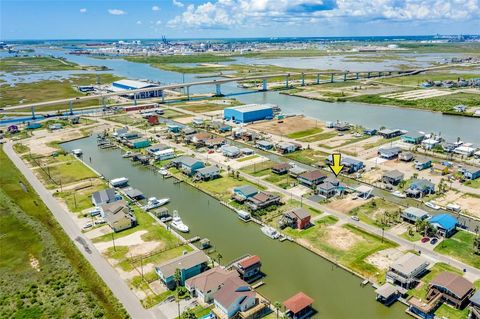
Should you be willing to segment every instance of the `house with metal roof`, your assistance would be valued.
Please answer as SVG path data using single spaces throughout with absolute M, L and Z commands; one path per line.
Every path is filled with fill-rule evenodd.
M 276 146 L 276 150 L 282 154 L 292 153 L 293 152 L 299 149 L 301 149 L 301 145 L 295 143 L 285 142 L 279 142 Z
M 399 154 L 398 157 L 401 161 L 408 162 L 412 161 L 414 158 L 414 157 L 413 153 L 409 152 L 403 152 Z
M 202 161 L 201 161 L 192 157 L 186 156 L 181 156 L 172 160 L 170 163 L 185 174 L 192 176 L 200 169 L 206 166 L 205 165 Z
M 401 130 L 397 129 L 381 129 L 376 133 L 384 138 L 388 139 L 396 137 L 402 135 L 403 133 Z
M 170 260 L 160 265 L 155 267 L 155 271 L 159 277 L 162 282 L 170 289 L 174 289 L 177 283 L 175 281 L 174 276 L 177 269 L 180 271 L 180 280 L 179 284 L 183 286 L 186 280 L 195 276 L 205 271 L 208 267 L 209 258 L 206 254 L 199 250 L 191 252 Z
M 255 146 L 260 149 L 265 150 L 271 150 L 273 147 L 274 146 L 273 143 L 265 140 L 259 140 L 258 142 L 257 140 Z
M 232 197 L 237 201 L 239 202 L 243 202 L 247 199 L 251 197 L 252 197 L 258 193 L 258 190 L 254 187 L 250 185 L 244 185 L 242 186 L 236 187 L 233 189 L 233 193 Z
M 399 147 L 391 147 L 389 148 L 380 148 L 378 151 L 378 152 L 379 157 L 386 159 L 393 159 L 397 157 L 402 151 L 403 150 Z
M 409 132 L 401 136 L 402 141 L 412 144 L 420 144 L 425 137 L 424 134 L 422 134 L 418 132 Z
M 382 177 L 382 181 L 386 184 L 394 185 L 395 186 L 399 184 L 404 178 L 404 174 L 401 172 L 397 170 L 391 170 L 383 173 Z
M 315 314 L 315 310 L 312 307 L 314 300 L 303 292 L 299 292 L 293 296 L 283 302 L 283 304 L 286 309 L 286 315 L 290 318 L 294 319 L 298 319 L 309 318 Z
M 391 305 L 391 304 L 397 300 L 400 295 L 399 288 L 387 282 L 383 285 L 379 287 L 375 290 L 376 296 L 376 300 L 387 306 Z
M 409 186 L 405 191 L 405 192 L 408 197 L 417 198 L 421 198 L 427 195 L 435 193 L 435 185 L 431 182 L 425 179 L 415 179 L 413 180 L 412 180 Z
M 409 289 L 413 288 L 418 283 L 418 279 L 426 272 L 428 267 L 430 264 L 427 260 L 420 256 L 418 256 L 409 252 L 404 255 L 395 261 L 389 268 L 386 274 L 386 281 L 392 284 L 400 286 L 404 288 Z
M 429 218 L 429 214 L 425 211 L 421 209 L 414 207 L 407 207 L 407 208 L 403 210 L 401 216 L 403 220 L 411 223 L 414 224 L 419 220 L 424 220 L 428 218 Z
M 101 206 L 105 204 L 120 200 L 122 199 L 122 197 L 116 193 L 115 189 L 113 188 L 109 188 L 103 190 L 97 191 L 92 194 L 92 204 L 95 206 Z
M 218 167 L 214 166 L 207 166 L 197 170 L 195 174 L 195 178 L 199 179 L 204 181 L 214 179 L 220 177 L 220 170 Z
M 454 217 L 452 215 L 446 214 L 440 214 L 430 218 L 428 221 L 431 225 L 437 229 L 437 233 L 444 237 L 449 237 L 453 235 L 455 233 L 457 224 L 458 224 L 458 220 Z
M 442 272 L 432 279 L 432 280 L 429 284 L 429 288 L 426 299 L 429 300 L 436 298 L 437 296 L 441 296 L 441 300 L 447 304 L 457 309 L 463 309 L 468 304 L 470 296 L 473 296 L 475 289 L 471 282 L 460 275 L 449 272 Z
M 282 217 L 279 221 L 280 227 L 284 228 L 288 226 L 294 229 L 300 229 L 300 230 L 308 228 L 311 224 L 310 219 L 311 221 L 311 216 L 309 212 L 305 209 L 298 207 L 300 208 L 295 208 L 288 211 L 284 212 Z
M 415 169 L 419 170 L 423 170 L 432 167 L 432 160 L 429 158 L 423 157 L 419 157 L 415 159 L 414 164 Z
M 466 167 L 462 167 L 461 172 L 466 179 L 473 180 L 480 178 L 480 167 L 468 166 L 464 166 Z
M 238 147 L 229 145 L 225 145 L 221 148 L 224 156 L 232 158 L 234 158 L 240 155 L 241 153 L 240 149 Z
M 130 208 L 124 200 L 120 200 L 114 202 L 105 204 L 101 206 L 101 214 L 113 231 L 117 232 L 133 227 L 137 224 L 136 218 L 134 214 L 130 209 Z

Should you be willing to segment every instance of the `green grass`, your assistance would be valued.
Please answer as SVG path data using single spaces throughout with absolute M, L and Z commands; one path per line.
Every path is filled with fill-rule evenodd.
M 156 64 L 173 63 L 211 63 L 231 61 L 234 59 L 224 56 L 209 54 L 194 54 L 192 55 L 181 55 L 159 56 L 153 56 L 147 57 L 141 56 L 139 57 L 135 56 L 125 57 L 124 59 L 128 61 L 142 63 Z
M 258 157 L 260 156 L 256 154 L 252 154 L 254 155 L 251 155 L 237 159 L 237 162 L 242 162 L 247 161 Z
M 97 79 L 96 74 L 76 74 L 67 79 L 61 80 L 46 80 L 29 83 L 18 83 L 13 87 L 5 85 L 0 86 L 0 107 L 29 103 L 33 103 L 52 100 L 84 96 L 84 94 L 74 89 L 74 85 L 90 85 L 96 83 Z M 40 111 L 65 110 L 70 106 L 66 103 L 63 105 L 54 105 L 37 107 L 36 110 Z M 101 104 L 96 99 L 88 101 L 73 103 L 73 108 L 80 108 Z M 99 74 L 100 83 L 110 83 L 120 78 L 111 74 Z M 24 109 L 18 109 L 19 111 L 23 110 L 28 111 L 31 109 L 28 108 Z
M 394 84 L 399 85 L 418 86 L 424 82 L 431 80 L 432 81 L 439 81 L 450 80 L 455 81 L 459 78 L 465 79 L 469 79 L 479 77 L 474 74 L 461 73 L 457 74 L 443 71 L 436 71 L 434 72 L 430 72 L 409 76 L 382 79 L 378 80 L 383 83 Z
M 355 208 L 349 212 L 349 214 L 358 216 L 361 221 L 366 223 L 380 228 L 385 227 L 383 228 L 388 229 L 400 221 L 400 207 L 397 205 L 380 198 L 376 198 L 371 201 L 360 206 Z M 386 213 L 388 213 L 389 217 Z
M 400 137 L 396 137 L 394 138 L 388 139 L 382 138 L 377 141 L 369 143 L 365 143 L 363 146 L 363 149 L 366 150 L 372 148 L 381 146 L 385 144 L 394 142 L 400 140 Z
M 316 134 L 322 133 L 323 129 L 321 128 L 314 128 L 310 129 L 291 133 L 286 136 L 293 139 L 297 139 L 304 138 L 304 137 Z
M 287 158 L 309 165 L 315 164 L 320 162 L 324 163 L 325 158 L 329 155 L 327 153 L 317 150 L 309 149 L 305 149 L 303 150 L 297 151 L 285 155 Z
M 414 296 L 420 299 L 425 299 L 428 289 L 428 283 L 435 277 L 440 273 L 445 271 L 455 273 L 462 276 L 462 272 L 458 269 L 444 263 L 437 263 L 432 266 L 428 273 L 421 278 L 422 283 L 413 289 L 409 290 L 408 294 L 411 296 Z
M 29 147 L 21 143 L 17 143 L 13 145 L 13 147 L 16 153 L 21 154 L 28 152 L 30 149 Z
M 48 71 L 71 70 L 80 69 L 79 65 L 68 61 L 57 58 L 47 57 L 8 57 L 0 59 L 0 69 L 5 72 L 31 72 Z
M 415 231 L 415 230 L 412 231 L 413 235 L 411 236 L 407 229 L 407 231 L 406 231 L 400 235 L 403 238 L 408 240 L 412 242 L 419 241 L 423 236 Z
M 145 265 L 151 263 L 155 265 L 159 265 L 184 254 L 184 252 L 190 252 L 194 249 L 187 245 L 183 245 L 178 247 L 167 250 L 150 256 L 143 259 L 142 263 Z M 135 269 L 135 268 L 140 269 L 141 265 L 140 259 L 136 262 L 132 262 L 123 255 L 123 259 L 117 264 L 121 269 L 125 271 L 131 271 Z M 110 251 L 114 248 L 109 248 Z
M 0 221 L 2 236 L 0 236 L 0 282 L 0 317 L 5 318 L 91 318 L 95 317 L 116 318 L 128 318 L 128 316 L 111 292 L 55 220 L 50 212 L 22 175 L 8 158 L 2 150 L 0 156 L 2 167 L 0 171 Z M 32 269 L 30 262 L 38 259 L 39 271 Z M 19 181 L 26 186 L 27 192 L 23 191 Z
M 106 117 L 103 119 L 110 121 L 122 124 L 134 126 L 147 123 L 146 119 L 134 117 L 133 115 L 129 114 L 120 114 L 122 115 L 117 115 Z
M 331 132 L 326 132 L 312 135 L 299 139 L 300 141 L 305 142 L 315 142 L 332 138 L 338 135 L 338 132 L 334 131 L 329 131 Z
M 476 189 L 480 188 L 480 178 L 478 178 L 474 180 L 469 180 L 464 183 L 464 185 L 472 188 L 476 188 Z
M 243 172 L 253 176 L 258 177 L 264 176 L 270 174 L 272 165 L 275 165 L 275 162 L 268 160 L 269 161 L 265 161 L 247 166 L 244 167 L 240 169 Z
M 231 176 L 224 173 L 222 177 L 212 180 L 204 182 L 201 182 L 194 184 L 198 187 L 218 199 L 222 201 L 228 201 L 232 195 L 232 188 L 244 185 L 250 185 L 255 187 L 258 189 L 264 189 L 258 185 L 252 183 L 241 178 L 237 179 Z
M 181 118 L 182 117 L 188 117 L 192 115 L 187 114 L 171 109 L 165 109 L 163 114 L 162 117 L 169 119 Z
M 474 267 L 480 268 L 480 260 L 479 256 L 474 254 L 473 249 L 473 242 L 475 238 L 475 235 L 465 231 L 459 231 L 451 237 L 443 240 L 440 244 L 435 247 L 434 251 L 442 254 L 450 256 Z
M 105 183 L 100 184 L 94 184 L 85 188 L 68 190 L 64 190 L 63 192 L 58 192 L 53 195 L 60 198 L 65 202 L 67 206 L 69 211 L 74 212 L 80 212 L 88 208 L 92 207 L 91 195 L 95 192 L 107 188 Z
M 214 111 L 222 110 L 227 107 L 235 106 L 236 105 L 240 105 L 241 103 L 235 100 L 231 99 L 228 100 L 232 103 L 228 104 L 224 104 L 209 102 L 209 100 L 198 103 L 192 103 L 176 105 L 171 105 L 177 107 L 178 107 L 185 110 L 198 113 L 204 113 Z
M 49 166 L 43 170 L 44 169 L 38 169 L 39 174 L 41 179 L 47 184 L 54 187 L 59 187 L 60 185 L 64 185 L 88 179 L 97 177 L 97 175 L 81 162 L 78 159 L 73 161 L 67 162 Z

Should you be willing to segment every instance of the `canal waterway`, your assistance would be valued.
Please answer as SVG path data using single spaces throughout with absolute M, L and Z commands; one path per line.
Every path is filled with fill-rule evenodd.
M 96 145 L 96 136 L 61 144 L 67 152 L 80 147 L 83 151 L 83 157 L 89 165 L 109 179 L 122 176 L 128 177 L 132 186 L 138 188 L 148 196 L 168 197 L 172 200 L 168 206 L 170 211 L 177 210 L 184 221 L 191 229 L 189 236 L 197 236 L 209 238 L 216 249 L 223 256 L 222 264 L 246 254 L 256 254 L 260 256 L 263 264 L 262 269 L 266 276 L 264 280 L 266 284 L 258 290 L 272 301 L 282 301 L 299 291 L 303 291 L 315 299 L 314 307 L 319 311 L 315 318 L 336 319 L 364 318 L 373 319 L 403 319 L 409 317 L 404 313 L 405 307 L 398 303 L 390 307 L 386 307 L 375 301 L 374 290 L 370 287 L 361 287 L 361 279 L 338 267 L 324 259 L 293 243 L 275 241 L 262 234 L 257 224 L 241 222 L 235 214 L 215 199 L 185 183 L 174 184 L 172 179 L 165 179 L 142 166 L 133 165 L 130 160 L 121 158 L 121 150 L 101 150 Z

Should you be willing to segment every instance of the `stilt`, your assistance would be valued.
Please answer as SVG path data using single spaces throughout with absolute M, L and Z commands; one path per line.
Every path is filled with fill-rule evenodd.
M 334 75 L 335 74 L 331 73 L 330 80 L 331 83 L 335 82 L 334 81 Z
M 73 115 L 73 103 L 71 99 L 69 102 L 69 109 L 70 115 Z
M 190 98 L 189 86 L 187 86 L 186 89 L 187 100 L 191 99 Z
M 287 74 L 285 80 L 285 87 L 288 88 L 289 88 L 289 74 Z
M 165 101 L 165 95 L 163 90 L 160 91 L 161 97 L 161 102 L 164 103 Z
M 219 84 L 214 85 L 216 86 L 216 96 L 223 96 L 221 92 L 221 85 Z
M 359 73 L 357 71 L 356 76 L 357 81 L 359 78 Z
M 305 75 L 302 71 L 301 78 L 301 86 L 305 86 Z
M 136 107 L 137 103 L 137 95 L 135 92 L 134 97 L 134 104 Z
M 370 78 L 371 74 L 369 71 L 367 74 L 367 78 Z
M 267 91 L 267 79 L 263 79 L 262 82 L 262 91 Z
M 347 81 L 347 73 L 344 73 L 343 80 L 346 81 Z
M 316 80 L 316 84 L 320 84 L 320 75 L 318 72 Z
M 33 105 L 31 108 L 32 118 L 33 120 L 36 119 L 35 114 L 35 109 Z

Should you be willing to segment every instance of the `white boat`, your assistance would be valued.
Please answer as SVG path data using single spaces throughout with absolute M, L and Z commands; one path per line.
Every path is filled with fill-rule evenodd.
M 149 197 L 148 200 L 147 204 L 144 206 L 144 210 L 148 211 L 149 210 L 157 208 L 164 205 L 168 203 L 170 199 L 168 198 L 157 199 L 156 197 Z
M 398 191 L 393 191 L 391 194 L 394 196 L 401 198 L 406 198 L 406 194 L 401 192 L 397 190 Z
M 113 187 L 119 187 L 124 186 L 128 184 L 128 178 L 124 177 L 119 177 L 121 178 L 116 178 L 111 180 L 110 183 Z
M 435 202 L 431 201 L 425 203 L 426 206 L 431 208 L 435 210 L 439 210 L 440 209 L 440 205 L 439 207 Z
M 158 172 L 160 175 L 165 176 L 169 175 L 169 171 L 165 168 L 163 167 L 159 169 Z
M 243 210 L 238 210 L 237 213 L 239 218 L 245 221 L 249 221 L 251 219 L 251 215 L 250 213 Z
M 189 227 L 183 223 L 183 222 L 180 217 L 177 213 L 178 212 L 174 211 L 174 215 L 172 219 L 171 226 L 179 231 L 184 233 L 188 233 L 189 231 Z
M 82 149 L 73 149 L 72 152 L 75 156 L 81 156 L 83 153 Z
M 278 239 L 280 236 L 276 229 L 270 226 L 263 226 L 261 229 L 262 232 L 267 236 L 273 239 Z
M 122 155 L 123 158 L 127 158 L 132 156 L 133 153 L 130 151 L 128 151 Z

